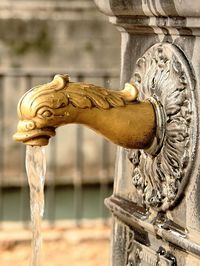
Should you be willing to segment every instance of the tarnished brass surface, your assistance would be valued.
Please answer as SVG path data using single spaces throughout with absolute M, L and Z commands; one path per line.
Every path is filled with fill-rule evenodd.
M 146 149 L 150 147 L 153 141 L 155 135 L 156 121 L 153 105 L 149 101 L 143 102 L 139 102 L 136 100 L 138 92 L 135 86 L 128 83 L 123 91 L 113 91 L 97 86 L 91 84 L 77 83 L 70 82 L 68 75 L 56 75 L 52 82 L 33 88 L 23 95 L 18 104 L 18 114 L 19 120 L 17 131 L 13 138 L 17 141 L 20 141 L 26 144 L 42 146 L 48 144 L 49 138 L 55 135 L 55 129 L 60 126 L 71 123 L 76 123 L 83 124 L 100 133 L 116 144 L 127 148 Z

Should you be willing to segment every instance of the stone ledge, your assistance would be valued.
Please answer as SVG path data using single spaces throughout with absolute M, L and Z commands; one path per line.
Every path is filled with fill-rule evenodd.
M 193 0 L 192 2 L 184 0 L 178 1 L 169 1 L 157 0 L 147 1 L 139 0 L 135 1 L 129 0 L 126 1 L 122 0 L 114 0 L 110 1 L 104 0 L 93 0 L 96 4 L 103 13 L 109 16 L 117 16 L 117 17 L 121 16 L 134 17 L 138 16 L 157 17 L 200 17 L 200 0 Z
M 130 33 L 141 34 L 150 34 L 154 33 L 157 34 L 168 35 L 168 34 L 180 36 L 180 35 L 191 36 L 200 36 L 200 18 L 188 17 L 184 18 L 180 17 L 147 17 L 143 16 L 133 17 L 125 17 L 121 16 L 119 17 L 110 17 L 110 22 L 118 26 L 121 31 L 126 31 Z

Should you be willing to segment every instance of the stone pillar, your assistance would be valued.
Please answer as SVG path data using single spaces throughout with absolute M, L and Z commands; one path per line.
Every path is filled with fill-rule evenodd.
M 199 175 L 200 157 L 199 121 L 200 87 L 200 2 L 196 0 L 192 1 L 132 0 L 112 0 L 108 1 L 94 0 L 102 12 L 108 16 L 110 21 L 117 26 L 121 34 L 121 86 L 131 80 L 136 83 L 140 91 L 139 99 L 145 99 L 152 98 L 159 103 L 162 113 L 161 122 L 157 127 L 159 139 L 156 144 L 159 149 L 155 152 L 148 152 L 136 150 L 132 151 L 120 149 L 118 155 L 113 196 L 105 201 L 113 214 L 112 266 L 136 265 L 200 265 L 200 179 Z

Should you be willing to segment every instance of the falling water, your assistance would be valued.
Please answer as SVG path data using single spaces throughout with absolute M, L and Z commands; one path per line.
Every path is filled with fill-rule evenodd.
M 41 250 L 42 246 L 41 226 L 44 209 L 44 185 L 46 169 L 45 151 L 44 147 L 37 147 L 27 146 L 26 153 L 26 168 L 30 190 L 30 204 L 31 212 L 32 230 L 33 234 L 32 245 L 32 251 L 31 266 L 41 266 L 42 264 Z

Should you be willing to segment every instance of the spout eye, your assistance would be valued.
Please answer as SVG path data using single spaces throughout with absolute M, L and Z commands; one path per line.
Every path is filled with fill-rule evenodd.
M 38 112 L 38 115 L 42 117 L 43 118 L 49 118 L 53 116 L 53 112 L 50 110 L 45 108 L 41 108 Z
M 41 115 L 44 117 L 51 117 L 53 115 L 52 112 L 51 112 L 48 110 L 44 111 Z

